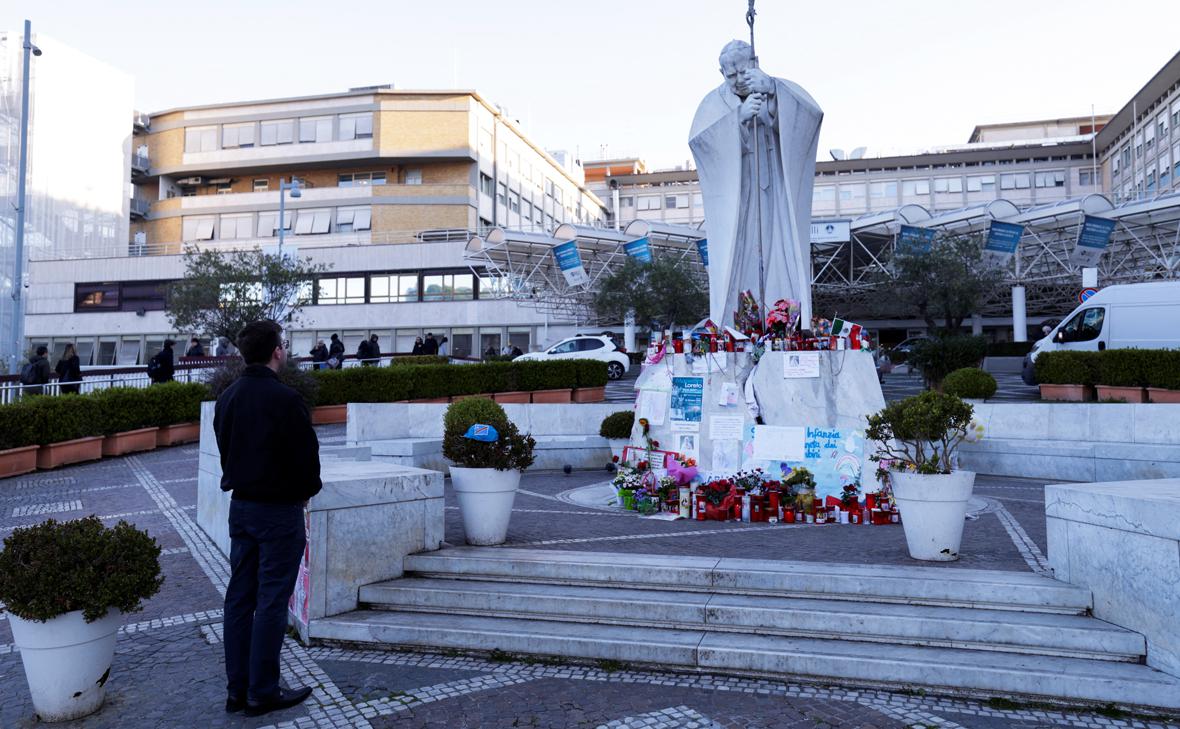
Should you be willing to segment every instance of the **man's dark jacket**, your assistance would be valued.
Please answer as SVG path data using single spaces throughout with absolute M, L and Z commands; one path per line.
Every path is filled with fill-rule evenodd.
M 301 503 L 318 493 L 321 488 L 318 440 L 312 425 L 307 407 L 298 393 L 280 382 L 276 374 L 265 365 L 248 365 L 238 380 L 223 392 L 216 402 L 214 424 L 223 472 L 221 489 L 232 492 L 233 499 L 273 503 Z

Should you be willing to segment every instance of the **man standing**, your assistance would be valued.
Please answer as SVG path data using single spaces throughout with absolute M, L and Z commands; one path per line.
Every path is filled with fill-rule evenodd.
M 432 332 L 428 332 L 423 343 L 423 354 L 428 355 L 438 355 L 439 345 Z
M 214 424 L 223 472 L 221 489 L 232 492 L 229 520 L 231 576 L 224 602 L 224 637 L 228 695 L 226 712 L 243 711 L 250 717 L 300 704 L 312 693 L 309 687 L 286 689 L 279 687 L 279 656 L 287 624 L 288 602 L 293 591 L 306 540 L 303 506 L 321 489 L 318 443 L 307 408 L 298 393 L 280 382 L 277 373 L 285 366 L 287 353 L 280 326 L 272 321 L 256 321 L 243 328 L 236 343 L 247 365 L 242 374 L 217 400 Z
M 147 366 L 147 373 L 150 379 L 154 384 L 158 384 L 173 381 L 175 366 L 173 347 L 175 343 L 172 339 L 165 339 L 162 350 L 152 357 Z
M 185 357 L 204 357 L 205 353 L 202 345 L 200 341 L 197 337 L 193 337 L 190 342 L 190 345 L 185 352 Z
M 331 368 L 336 369 L 341 369 L 343 364 L 345 349 L 343 342 L 340 339 L 338 334 L 334 333 L 330 336 L 329 357 L 328 363 Z
M 48 348 L 42 344 L 36 348 L 34 355 L 30 356 L 28 362 L 24 366 L 20 374 L 20 382 L 24 387 L 24 395 L 42 395 L 44 386 L 49 383 L 51 368 L 47 356 Z

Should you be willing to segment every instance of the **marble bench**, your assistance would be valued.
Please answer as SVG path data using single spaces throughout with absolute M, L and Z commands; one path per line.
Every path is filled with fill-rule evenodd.
M 561 469 L 566 465 L 579 470 L 603 468 L 611 459 L 611 452 L 607 440 L 597 435 L 534 435 L 535 444 L 533 470 L 552 470 Z M 365 445 L 374 459 L 396 464 L 446 472 L 450 462 L 442 456 L 442 438 L 412 438 L 366 441 Z

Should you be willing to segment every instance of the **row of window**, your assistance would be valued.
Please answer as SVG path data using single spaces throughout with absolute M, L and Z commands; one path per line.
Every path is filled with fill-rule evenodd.
M 700 193 L 680 193 L 667 195 L 620 196 L 620 209 L 635 208 L 640 211 L 648 211 L 664 209 L 687 209 L 693 206 L 700 207 L 704 204 Z
M 185 127 L 185 153 L 209 152 L 219 149 L 237 149 L 298 143 L 316 143 L 371 138 L 373 134 L 373 115 L 370 111 L 362 113 L 308 117 L 216 125 Z
M 1170 131 L 1180 129 L 1180 98 L 1172 102 L 1171 107 L 1160 112 L 1153 122 L 1148 122 L 1126 142 L 1112 158 L 1112 176 L 1129 171 L 1132 167 L 1132 156 L 1137 160 L 1150 156 L 1158 138 L 1161 147 L 1167 148 Z
M 994 194 L 998 185 L 1000 190 L 1025 190 L 1031 188 L 1063 188 L 1066 184 L 1066 172 L 1062 170 L 1005 173 L 998 175 L 979 175 L 964 177 L 951 177 L 905 180 L 900 181 L 901 197 L 908 198 L 948 194 L 960 195 L 964 192 Z M 813 203 L 834 202 L 838 193 L 841 201 L 861 200 L 867 195 L 874 199 L 897 199 L 900 182 L 892 181 L 845 183 L 837 185 L 816 185 L 813 190 Z M 1096 185 L 1092 169 L 1079 170 L 1079 185 Z
M 184 217 L 182 224 L 182 240 L 186 242 L 217 239 L 242 239 L 275 237 L 279 223 L 279 215 L 277 211 L 265 211 L 257 213 L 246 213 Z M 354 232 L 371 230 L 371 209 L 367 207 L 341 208 L 332 209 L 302 209 L 285 212 L 283 223 L 284 231 L 291 232 L 296 235 L 310 235 Z

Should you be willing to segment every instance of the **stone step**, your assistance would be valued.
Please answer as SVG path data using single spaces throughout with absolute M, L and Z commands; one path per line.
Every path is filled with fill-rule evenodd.
M 396 611 L 362 610 L 312 622 L 312 639 L 402 647 L 467 650 L 607 660 L 720 673 L 755 674 L 809 680 L 835 680 L 843 684 L 913 688 L 918 685 L 936 692 L 995 695 L 1010 699 L 1053 700 L 1173 710 L 1180 709 L 1180 680 L 1140 664 L 943 648 L 690 630 Z
M 1028 572 L 979 570 L 944 567 L 876 565 L 629 554 L 622 565 L 619 553 L 604 553 L 484 547 L 460 547 L 407 556 L 403 565 L 408 574 L 455 579 L 500 580 L 645 589 L 667 589 L 735 594 L 818 597 L 826 599 L 942 606 L 981 607 L 990 609 L 1073 614 L 1086 614 L 1093 604 L 1090 591 Z
M 516 617 L 624 625 L 680 628 L 915 645 L 922 645 L 1139 662 L 1147 649 L 1141 635 L 1092 618 L 1074 615 L 796 598 L 549 584 L 419 578 L 404 578 L 361 587 L 360 603 L 374 609 L 428 611 L 456 614 Z

